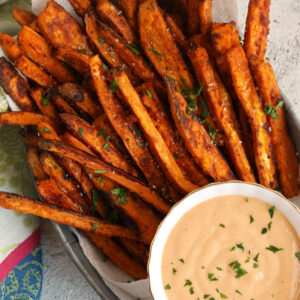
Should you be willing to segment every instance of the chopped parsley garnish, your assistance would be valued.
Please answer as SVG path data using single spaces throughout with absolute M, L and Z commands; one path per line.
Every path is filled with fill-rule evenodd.
M 240 267 L 241 265 L 238 261 L 234 261 L 230 263 L 229 266 L 233 268 L 233 269 L 236 274 L 236 278 L 239 278 L 247 274 L 248 272 Z
M 107 173 L 109 172 L 106 170 L 94 170 L 94 173 L 98 174 Z
M 83 128 L 81 127 L 79 127 L 78 131 L 81 136 L 84 132 Z
M 174 267 L 172 270 L 173 275 L 174 273 L 175 275 L 177 271 Z
M 160 53 L 154 49 L 151 48 L 148 50 L 159 56 L 160 60 L 162 60 L 162 57 Z
M 137 137 L 141 136 L 141 131 L 137 128 L 135 128 L 134 131 L 136 136 L 139 136 Z
M 108 72 L 109 71 L 109 67 L 103 62 L 102 63 L 103 69 Z
M 247 197 L 244 198 L 245 202 L 249 202 L 249 198 Z
M 218 281 L 218 278 L 215 277 L 213 273 L 209 273 L 208 276 L 209 280 L 212 281 Z
M 194 294 L 194 288 L 192 287 L 190 287 L 189 291 L 191 295 Z
M 101 45 L 104 44 L 105 40 L 101 37 L 99 38 L 99 42 Z
M 145 89 L 146 93 L 149 98 L 152 98 L 153 97 L 152 93 L 149 89 Z
M 236 244 L 236 247 L 242 250 L 243 252 L 244 250 L 244 248 L 243 243 L 238 243 L 240 244 Z
M 258 264 L 257 263 L 253 263 L 253 268 L 258 268 Z
M 220 267 L 216 267 L 217 270 L 221 271 L 224 270 Z
M 296 252 L 295 255 L 296 259 L 297 257 L 298 260 L 300 264 L 300 252 Z
M 271 245 L 268 247 L 266 247 L 266 249 L 273 252 L 273 253 L 277 253 L 276 252 L 284 250 L 283 248 L 278 248 L 275 246 Z
M 103 130 L 99 130 L 97 133 L 97 136 L 103 136 L 106 141 L 110 140 L 110 137 L 107 133 L 106 129 L 101 129 Z
M 236 248 L 234 245 L 230 250 L 231 252 L 235 250 Z
M 180 157 L 179 153 L 175 152 L 174 154 L 173 152 L 173 156 L 175 159 L 179 159 Z
M 44 127 L 42 128 L 41 129 L 42 132 L 51 133 L 51 129 L 49 129 Z
M 250 260 L 250 256 L 248 256 L 248 257 L 245 261 L 245 263 L 248 263 Z
M 205 269 L 205 266 L 200 267 L 203 269 Z
M 243 295 L 239 290 L 235 290 L 236 293 L 240 295 Z
M 95 211 L 97 210 L 98 202 L 98 191 L 95 189 L 93 189 L 92 193 L 93 205 L 92 210 Z
M 200 85 L 202 86 L 198 86 L 198 84 L 194 86 L 196 96 L 198 96 L 199 97 L 204 87 L 205 83 L 204 82 Z
M 216 134 L 217 133 L 215 129 L 214 130 L 209 122 L 207 122 L 207 129 L 210 136 L 212 140 L 215 140 Z
M 271 230 L 272 222 L 272 221 L 268 223 L 268 230 Z
M 42 104 L 43 106 L 47 106 L 49 102 L 50 98 L 50 93 L 48 93 L 44 90 L 42 93 Z
M 258 262 L 259 253 L 257 253 L 255 257 L 252 259 L 256 262 Z
M 171 288 L 170 284 L 168 284 L 165 286 L 165 290 L 170 290 Z
M 228 298 L 225 294 L 221 293 L 220 294 L 221 299 L 227 299 Z
M 254 221 L 254 219 L 252 215 L 250 215 L 250 223 L 251 225 Z
M 206 299 L 211 295 L 209 294 L 205 294 L 204 297 L 204 299 Z
M 192 282 L 188 279 L 186 279 L 185 282 L 184 287 L 187 286 L 193 285 L 192 284 Z
M 225 225 L 221 223 L 220 222 L 219 226 L 225 228 Z
M 115 54 L 114 52 L 110 52 L 109 54 L 112 58 L 113 56 L 114 58 Z
M 109 90 L 114 93 L 119 89 L 118 83 L 117 83 L 116 79 L 113 79 L 111 82 L 110 87 L 109 85 Z
M 263 229 L 262 227 L 261 234 L 266 234 L 268 230 L 265 226 Z
M 276 207 L 275 206 L 271 206 L 268 211 L 269 211 L 270 217 L 273 218 Z
M 191 115 L 193 111 L 194 112 L 195 112 L 197 108 L 197 102 L 196 100 L 192 100 L 188 102 L 188 104 L 187 111 L 186 111 L 188 115 Z
M 141 56 L 141 49 L 139 45 L 137 44 L 126 44 L 126 47 L 129 49 L 135 54 L 139 56 Z
M 275 108 L 271 105 L 267 105 L 267 104 L 264 106 L 263 110 L 265 114 L 271 116 L 273 119 L 278 120 L 279 118 L 278 114 L 277 116 L 277 111 L 276 111 L 277 109 L 282 107 L 283 105 L 283 101 L 280 101 Z
M 91 223 L 92 228 L 98 228 L 99 226 L 99 224 L 97 223 Z
M 142 144 L 144 143 L 142 143 L 138 141 L 137 140 L 136 145 L 137 145 L 141 147 L 145 146 Z
M 185 262 L 183 258 L 180 258 L 179 261 L 184 264 Z
M 126 199 L 126 198 L 128 195 L 128 190 L 126 188 L 122 187 L 119 187 L 111 190 L 111 194 L 116 195 L 118 195 L 117 200 L 119 202 L 122 204 L 126 204 L 129 202 Z
M 103 148 L 109 151 L 110 149 L 110 145 L 107 143 L 106 142 L 103 146 Z

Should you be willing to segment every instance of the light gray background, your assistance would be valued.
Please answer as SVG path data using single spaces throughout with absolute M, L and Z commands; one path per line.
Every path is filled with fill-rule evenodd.
M 270 59 L 278 79 L 279 84 L 288 99 L 295 103 L 299 102 L 298 97 L 300 97 L 300 83 L 299 85 L 300 72 L 300 1 L 296 0 L 273 0 L 270 19 L 271 23 L 267 55 Z M 42 237 L 44 261 L 44 279 L 43 284 L 42 299 L 55 299 L 68 300 L 87 299 L 91 300 L 99 298 L 65 253 L 61 243 L 51 225 L 48 221 L 42 220 Z M 248 0 L 239 0 L 241 28 L 243 29 L 247 11 Z

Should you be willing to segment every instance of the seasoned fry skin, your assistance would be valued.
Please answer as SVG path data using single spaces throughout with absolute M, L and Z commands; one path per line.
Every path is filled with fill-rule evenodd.
M 44 71 L 31 60 L 26 56 L 22 54 L 16 59 L 14 63 L 17 69 L 27 77 L 31 79 L 40 85 L 45 88 L 51 87 L 57 85 L 57 81 Z
M 123 171 L 108 164 L 98 159 L 94 156 L 73 147 L 67 145 L 61 142 L 52 140 L 41 140 L 37 143 L 40 149 L 60 154 L 61 155 L 72 159 L 76 161 L 82 165 L 94 171 L 95 174 L 100 173 L 104 176 L 116 182 L 142 197 L 144 201 L 154 206 L 158 210 L 162 212 L 166 213 L 170 210 L 170 205 L 157 195 L 151 188 L 147 186 L 136 178 Z
M 173 20 L 171 16 L 165 13 L 164 12 L 164 17 L 168 26 L 170 29 L 174 38 L 178 45 L 179 45 L 182 47 L 186 40 L 186 38 L 181 30 L 177 25 L 175 21 Z
M 40 66 L 46 70 L 61 83 L 71 82 L 75 82 L 76 80 L 70 71 L 57 59 L 52 55 L 50 46 L 44 38 L 29 27 L 25 26 L 19 31 L 18 38 L 18 43 L 21 49 L 27 55 Z
M 259 89 L 259 93 L 261 94 L 264 107 L 271 107 L 275 108 L 276 114 L 268 114 L 268 119 L 271 129 L 271 133 L 272 143 L 279 173 L 280 185 L 284 194 L 288 199 L 299 194 L 299 170 L 295 147 L 293 142 L 287 131 L 286 124 L 285 110 L 284 109 L 281 95 L 276 80 L 274 72 L 271 66 L 268 62 L 258 62 L 252 65 L 252 71 L 254 75 L 254 79 Z
M 137 33 L 138 30 L 137 25 L 137 18 L 138 2 L 140 1 L 136 0 L 119 0 L 118 3 L 121 7 L 126 16 L 128 21 Z
M 0 32 L 0 45 L 2 49 L 11 61 L 13 61 L 19 57 L 22 53 L 22 51 L 19 47 L 17 43 L 14 38 L 9 35 L 5 34 Z
M 255 86 L 248 66 L 248 62 L 242 47 L 238 46 L 233 48 L 226 53 L 226 59 L 231 75 L 236 93 L 250 121 L 254 145 L 255 160 L 260 183 L 270 188 L 276 188 L 277 186 L 276 169 L 273 154 L 270 131 L 266 116 L 263 111 L 262 104 L 257 94 Z
M 195 184 L 201 186 L 208 184 L 209 180 L 203 175 L 199 167 L 196 166 L 192 159 L 192 158 L 186 150 L 177 130 L 173 124 L 170 116 L 168 112 L 165 108 L 160 101 L 151 84 L 147 83 L 137 88 L 141 96 L 141 99 L 148 113 L 151 118 L 153 123 L 163 138 L 166 144 L 169 148 L 175 159 L 177 163 L 183 171 L 186 178 Z
M 60 96 L 56 94 L 52 95 L 51 96 L 51 101 L 53 102 L 60 113 L 65 113 L 71 115 L 78 116 L 78 113 L 73 109 L 71 105 L 70 105 Z
M 60 117 L 65 124 L 71 132 L 86 144 L 105 161 L 117 167 L 134 176 L 138 176 L 137 170 L 127 161 L 115 147 L 101 135 L 98 135 L 97 129 L 78 117 L 70 115 L 65 114 L 61 114 Z
M 212 12 L 211 14 L 212 6 L 212 0 L 200 0 L 199 3 L 199 14 L 200 28 L 200 32 L 205 35 L 209 33 L 211 28 L 212 22 Z
M 38 17 L 38 24 L 43 36 L 56 48 L 63 47 L 67 48 L 71 48 L 78 51 L 85 51 L 87 54 L 91 54 L 92 52 L 88 43 L 88 39 L 84 32 L 83 28 L 75 21 L 71 15 L 67 13 L 65 9 L 57 3 L 52 0 L 47 3 L 47 6 L 41 13 Z
M 201 1 L 197 0 L 187 0 L 187 10 L 188 14 L 187 23 L 187 31 L 189 37 L 198 33 L 200 28 L 200 20 L 199 9 L 199 5 Z
M 27 146 L 26 153 L 26 157 L 31 170 L 35 180 L 43 180 L 48 179 L 48 176 L 44 171 L 40 163 L 39 159 L 39 155 L 37 149 L 31 146 Z
M 13 7 L 13 17 L 19 24 L 19 25 L 23 26 L 27 26 L 29 25 L 36 20 L 37 20 L 37 16 L 31 12 L 27 10 L 17 7 Z
M 179 92 L 174 80 L 166 75 L 165 80 L 168 89 L 171 111 L 176 126 L 187 148 L 196 162 L 202 169 L 204 173 L 212 177 L 216 181 L 224 181 L 231 180 L 235 178 L 229 166 L 213 142 L 202 124 L 197 120 L 193 120 L 191 115 L 187 115 L 187 104 L 180 92 Z
M 244 44 L 244 49 L 247 57 L 250 62 L 252 58 L 253 59 L 258 59 L 262 60 L 264 59 L 267 43 L 267 36 L 269 32 L 269 25 L 270 21 L 269 19 L 269 15 L 271 0 L 263 0 L 259 1 L 255 0 L 250 0 L 249 2 L 245 33 Z
M 237 174 L 243 181 L 250 182 L 255 182 L 255 178 L 244 149 L 240 138 L 237 119 L 234 112 L 232 103 L 230 98 L 225 99 L 221 97 L 220 80 L 218 83 L 215 77 L 215 72 L 206 52 L 204 48 L 199 47 L 195 50 L 188 53 L 191 60 L 197 77 L 199 82 L 203 82 L 204 86 L 203 90 L 205 98 L 212 114 L 224 134 L 226 146 L 229 153 Z
M 114 78 L 118 84 L 119 88 L 127 103 L 137 118 L 139 123 L 145 134 L 148 141 L 149 145 L 153 152 L 157 160 L 169 179 L 184 193 L 188 193 L 197 188 L 197 186 L 185 178 L 181 170 L 177 164 L 174 158 L 159 132 L 154 125 L 139 96 L 131 84 L 125 72 L 119 69 L 115 69 L 113 73 Z
M 35 111 L 31 100 L 28 94 L 29 86 L 25 79 L 21 77 L 11 64 L 4 57 L 0 57 L 0 84 L 4 90 L 15 102 L 23 111 L 29 111 L 27 112 Z
M 95 8 L 96 12 L 99 16 L 102 21 L 110 26 L 116 31 L 124 37 L 129 44 L 137 42 L 137 39 L 133 30 L 131 26 L 128 22 L 126 18 L 123 16 L 122 11 L 115 6 L 114 6 L 112 2 L 108 0 L 95 0 L 94 3 Z
M 97 234 L 102 234 L 108 236 L 112 236 L 131 239 L 138 240 L 138 238 L 135 233 L 122 226 L 107 223 L 99 219 L 56 207 L 52 205 L 43 203 L 29 198 L 10 193 L 0 192 L 0 206 L 4 208 L 18 211 L 24 213 L 32 214 L 40 217 L 45 218 L 52 220 L 61 224 L 66 224 L 80 229 L 89 232 Z
M 91 8 L 92 4 L 91 5 L 91 0 L 69 0 L 69 1 L 79 16 L 84 17 L 85 13 Z

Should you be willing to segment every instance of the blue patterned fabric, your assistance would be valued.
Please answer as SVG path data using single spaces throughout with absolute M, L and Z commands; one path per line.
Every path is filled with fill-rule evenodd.
M 42 287 L 42 281 L 43 277 L 42 268 L 42 249 L 40 243 L 35 249 L 16 266 L 0 284 L 0 300 L 36 300 L 40 299 Z

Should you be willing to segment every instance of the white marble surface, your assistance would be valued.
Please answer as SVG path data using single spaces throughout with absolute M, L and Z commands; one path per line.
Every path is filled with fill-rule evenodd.
M 295 103 L 299 102 L 300 92 L 300 86 L 299 82 L 300 74 L 300 0 L 273 0 L 270 18 L 271 22 L 267 54 L 274 68 L 280 86 L 287 98 Z M 44 265 L 44 278 L 43 285 L 42 300 L 54 299 L 67 300 L 87 299 L 89 300 L 100 299 L 84 278 L 70 259 L 66 254 L 58 237 L 51 225 L 48 221 L 42 221 L 42 234 Z M 241 27 L 243 29 L 247 11 L 248 0 L 239 0 L 241 21 Z

